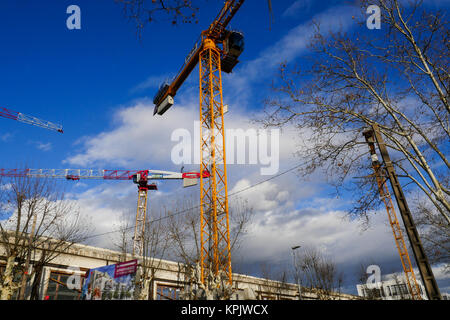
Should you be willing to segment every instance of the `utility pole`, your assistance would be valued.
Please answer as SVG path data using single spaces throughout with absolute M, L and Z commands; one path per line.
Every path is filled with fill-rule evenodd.
M 418 232 L 401 186 L 399 182 L 393 165 L 387 150 L 386 144 L 383 139 L 379 128 L 377 124 L 372 124 L 373 136 L 378 146 L 385 168 L 389 180 L 403 221 L 416 262 L 426 290 L 427 295 L 430 300 L 442 300 L 440 292 L 420 239 Z
M 302 300 L 302 293 L 300 279 L 298 270 L 297 261 L 295 253 L 295 250 L 301 247 L 302 246 L 295 246 L 291 248 L 292 250 L 294 262 L 294 266 L 296 271 L 297 281 L 298 288 L 299 292 L 299 300 Z

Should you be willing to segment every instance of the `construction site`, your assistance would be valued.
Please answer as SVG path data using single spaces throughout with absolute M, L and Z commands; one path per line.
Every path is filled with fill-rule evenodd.
M 0 4 L 0 39 L 8 52 L 0 54 L 4 77 L 0 94 L 0 158 L 0 300 L 447 300 L 450 296 L 450 205 L 449 60 L 447 4 L 401 3 L 391 0 L 346 4 L 337 2 L 229 0 L 205 3 L 201 1 L 100 1 L 96 3 L 80 0 L 75 4 L 18 4 L 11 0 Z

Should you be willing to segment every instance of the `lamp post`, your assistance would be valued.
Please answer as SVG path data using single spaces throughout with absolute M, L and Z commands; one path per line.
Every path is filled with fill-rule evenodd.
M 301 289 L 300 279 L 298 271 L 297 261 L 296 259 L 295 250 L 301 247 L 301 246 L 298 245 L 291 248 L 292 250 L 294 262 L 294 266 L 296 271 L 297 281 L 299 293 L 299 300 L 302 300 L 302 296 Z

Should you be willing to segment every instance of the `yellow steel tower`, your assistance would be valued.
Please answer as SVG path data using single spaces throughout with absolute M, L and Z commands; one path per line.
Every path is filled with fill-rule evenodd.
M 201 245 L 200 262 L 202 271 L 201 280 L 204 284 L 210 268 L 216 276 L 220 272 L 224 272 L 227 278 L 231 284 L 231 272 L 230 239 L 226 168 L 224 123 L 223 116 L 223 104 L 221 70 L 221 55 L 214 42 L 209 39 L 205 39 L 203 49 L 200 53 L 199 69 L 200 89 L 200 147 L 201 151 L 200 160 L 200 173 L 206 170 L 210 172 L 209 179 L 200 178 L 200 203 Z
M 200 100 L 200 153 L 200 172 L 210 172 L 209 180 L 201 174 L 200 181 L 200 225 L 201 250 L 200 254 L 201 280 L 206 285 L 210 271 L 215 276 L 221 275 L 226 277 L 228 284 L 232 283 L 228 202 L 225 153 L 225 139 L 223 113 L 223 101 L 221 72 L 230 73 L 238 62 L 238 58 L 244 48 L 243 36 L 240 32 L 226 30 L 227 26 L 245 0 L 228 0 L 207 30 L 202 32 L 200 41 L 196 42 L 179 72 L 170 83 L 164 83 L 160 88 L 154 98 L 155 109 L 154 114 L 162 115 L 173 105 L 176 92 L 197 64 L 199 64 Z

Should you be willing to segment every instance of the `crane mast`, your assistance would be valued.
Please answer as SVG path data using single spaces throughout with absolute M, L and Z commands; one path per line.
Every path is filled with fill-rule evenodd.
M 200 145 L 200 172 L 209 172 L 210 176 L 207 180 L 200 176 L 200 257 L 201 279 L 202 284 L 207 283 L 210 272 L 216 277 L 221 275 L 231 286 L 232 282 L 229 215 L 225 144 L 225 139 L 222 82 L 222 71 L 230 73 L 238 62 L 238 58 L 244 49 L 243 36 L 240 32 L 226 30 L 226 28 L 245 0 L 228 0 L 209 27 L 201 33 L 200 38 L 195 44 L 178 73 L 170 83 L 163 83 L 153 100 L 155 107 L 154 114 L 163 115 L 174 103 L 173 98 L 182 84 L 196 66 L 199 65 Z
M 207 276 L 207 271 L 212 269 L 214 276 L 222 272 L 231 285 L 232 280 L 230 246 L 230 238 L 227 182 L 225 148 L 225 141 L 223 111 L 223 102 L 220 57 L 220 53 L 212 39 L 206 39 L 203 49 L 200 54 L 200 62 L 199 66 L 200 78 L 200 136 L 201 140 L 200 171 L 209 170 L 211 177 L 205 181 L 200 177 L 200 200 L 201 252 L 200 257 L 202 273 L 201 280 L 204 284 Z
M 52 122 L 45 120 L 40 119 L 36 117 L 24 114 L 20 112 L 14 111 L 1 107 L 0 110 L 0 116 L 10 119 L 25 123 L 32 125 L 59 132 L 59 133 L 63 133 L 63 129 L 61 125 L 52 123 Z

